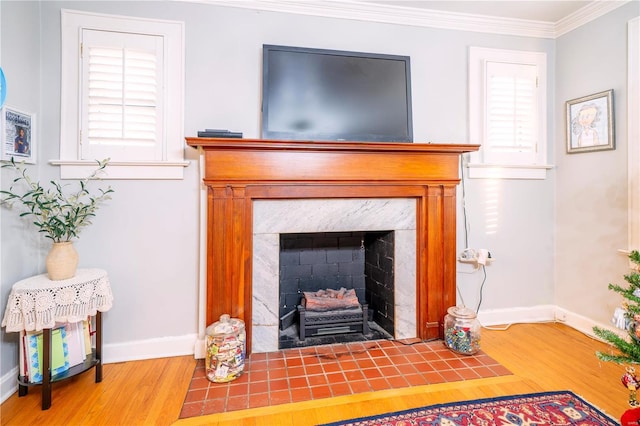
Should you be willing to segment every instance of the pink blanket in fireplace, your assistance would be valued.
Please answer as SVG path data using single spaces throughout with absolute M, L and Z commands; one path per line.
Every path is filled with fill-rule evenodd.
M 327 289 L 314 292 L 304 292 L 304 298 L 303 302 L 307 310 L 312 311 L 327 311 L 341 309 L 358 308 L 360 305 L 354 289 L 349 290 L 342 288 L 339 290 Z

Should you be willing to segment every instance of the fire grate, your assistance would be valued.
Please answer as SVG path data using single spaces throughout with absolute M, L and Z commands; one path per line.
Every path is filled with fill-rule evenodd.
M 317 336 L 334 334 L 353 333 L 360 333 L 367 335 L 370 333 L 368 321 L 368 304 L 363 304 L 356 308 L 330 310 L 326 311 L 310 311 L 304 307 L 304 297 L 301 304 L 297 307 L 299 315 L 299 336 L 300 340 L 305 340 L 307 336 Z

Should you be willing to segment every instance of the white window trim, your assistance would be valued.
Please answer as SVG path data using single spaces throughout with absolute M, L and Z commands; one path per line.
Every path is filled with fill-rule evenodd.
M 550 165 L 503 165 L 483 163 L 473 163 L 469 162 L 467 166 L 469 170 L 469 178 L 484 178 L 507 179 L 546 179 L 546 171 L 554 167 Z
M 628 95 L 627 121 L 628 129 L 628 186 L 629 190 L 628 195 L 628 250 L 640 250 L 640 82 L 637 78 L 640 74 L 640 16 L 628 21 L 628 83 L 627 87 Z
M 191 163 L 184 160 L 184 86 L 184 23 L 182 22 L 90 13 L 81 11 L 61 9 L 62 42 L 61 51 L 61 119 L 60 160 L 49 160 L 50 164 L 61 166 L 61 179 L 86 177 L 87 171 L 95 168 L 95 161 L 80 160 L 79 138 L 80 120 L 80 95 L 79 91 L 80 65 L 78 47 L 80 43 L 80 28 L 89 28 L 107 31 L 140 32 L 162 36 L 166 39 L 165 61 L 168 81 L 182 82 L 180 87 L 169 85 L 164 101 L 166 105 L 166 116 L 171 118 L 165 121 L 165 135 L 164 148 L 167 156 L 161 161 L 143 162 L 139 161 L 127 162 L 109 162 L 104 179 L 183 179 L 184 168 Z
M 469 178 L 539 179 L 545 179 L 549 169 L 554 166 L 547 164 L 546 103 L 547 84 L 546 73 L 546 54 L 542 52 L 534 52 L 472 47 L 469 53 L 469 143 L 482 145 L 484 128 L 484 91 L 485 85 L 484 64 L 487 60 L 498 61 L 508 61 L 513 63 L 534 64 L 542 71 L 539 75 L 538 84 L 542 94 L 540 100 L 542 107 L 539 114 L 539 133 L 542 140 L 540 144 L 535 164 L 491 164 L 484 161 L 482 147 L 476 152 L 471 153 L 467 165 L 469 172 Z

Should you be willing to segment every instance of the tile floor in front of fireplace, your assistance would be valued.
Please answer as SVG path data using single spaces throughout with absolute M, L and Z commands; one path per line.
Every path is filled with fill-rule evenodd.
M 212 383 L 206 378 L 204 360 L 198 361 L 180 416 L 182 418 L 274 405 L 397 388 L 501 376 L 512 374 L 505 368 L 481 351 L 473 355 L 459 355 L 446 348 L 441 340 L 428 342 L 413 339 L 401 341 L 395 340 L 384 340 L 327 345 L 252 354 L 245 361 L 244 372 L 239 378 L 227 383 Z

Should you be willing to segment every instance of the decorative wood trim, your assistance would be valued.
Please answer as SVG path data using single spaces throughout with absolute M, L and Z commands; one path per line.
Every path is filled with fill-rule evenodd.
M 245 321 L 247 334 L 247 349 L 251 349 L 252 275 L 252 221 L 253 201 L 259 199 L 351 198 L 415 198 L 417 202 L 416 311 L 418 337 L 425 339 L 442 337 L 442 323 L 447 307 L 455 304 L 456 212 L 456 186 L 459 181 L 459 158 L 462 153 L 478 150 L 479 145 L 344 142 L 276 141 L 253 139 L 226 139 L 186 138 L 188 145 L 203 148 L 205 159 L 205 183 L 208 187 L 207 278 L 207 324 L 214 322 L 225 312 Z
M 258 0 L 204 0 L 207 2 L 216 5 L 304 15 L 365 21 L 381 22 L 393 24 L 454 30 L 547 38 L 554 38 L 554 23 L 523 19 L 487 16 L 445 11 L 415 7 L 405 7 L 397 5 L 381 5 L 370 3 L 358 3 L 347 1 L 319 2 L 297 2 L 276 0 L 267 2 Z
M 609 1 L 593 1 L 567 16 L 555 22 L 482 15 L 438 10 L 419 7 L 407 7 L 398 5 L 366 3 L 341 0 L 329 2 L 295 2 L 283 0 L 272 0 L 268 2 L 257 0 L 198 0 L 215 5 L 294 14 L 386 23 L 411 26 L 438 28 L 453 30 L 555 39 L 629 2 L 631 0 Z

